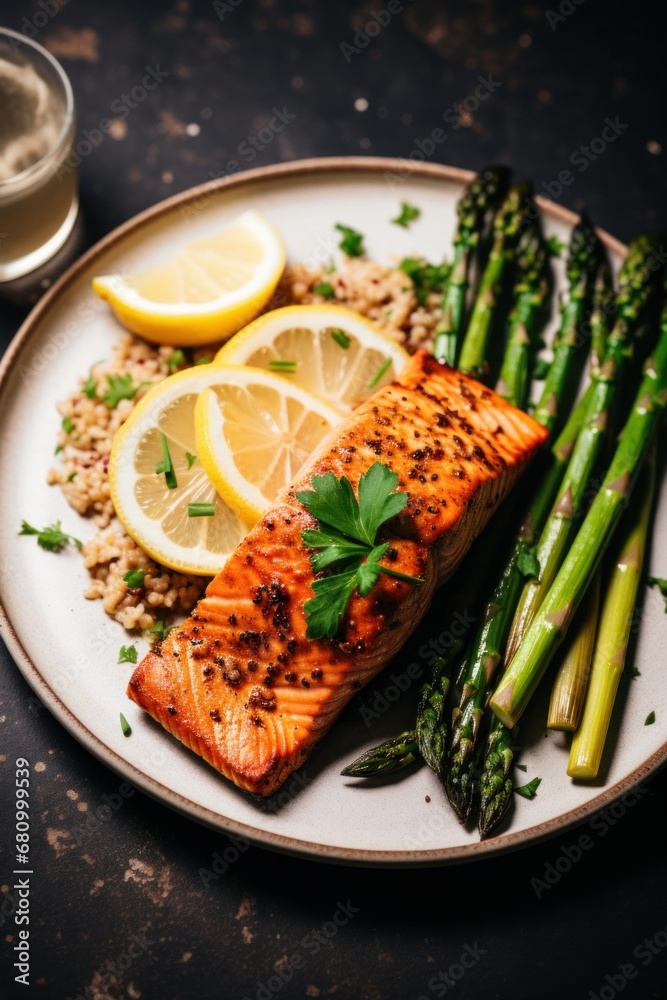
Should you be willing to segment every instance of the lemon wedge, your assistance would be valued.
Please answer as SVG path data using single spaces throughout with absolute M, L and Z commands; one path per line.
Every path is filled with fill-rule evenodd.
M 156 385 L 137 405 L 115 436 L 109 466 L 111 497 L 117 516 L 130 536 L 156 561 L 180 572 L 199 575 L 215 575 L 247 532 L 247 526 L 219 495 L 208 477 L 196 451 L 195 407 L 199 394 L 219 381 L 220 375 L 209 365 L 179 372 Z M 165 472 L 156 472 L 164 463 L 166 452 L 171 460 L 176 487 L 169 488 Z M 208 504 L 213 516 L 190 516 L 190 504 Z
M 130 330 L 153 342 L 181 346 L 198 346 L 222 340 L 251 320 L 271 297 L 285 267 L 285 250 L 278 232 L 262 213 L 247 210 L 222 230 L 188 244 L 177 253 L 164 261 L 132 275 L 106 275 L 93 278 L 93 288 L 102 299 L 106 300 L 121 323 Z
M 369 320 L 357 313 L 339 306 L 324 304 L 280 308 L 259 317 L 231 338 L 216 355 L 215 363 L 254 366 L 279 373 L 292 384 L 320 397 L 345 415 L 398 375 L 409 356 L 400 345 L 385 335 Z
M 259 368 L 222 365 L 211 365 L 211 380 L 198 399 L 195 410 L 196 446 L 202 465 L 224 501 L 251 526 L 275 498 L 279 490 L 290 482 L 313 450 L 340 420 L 340 413 L 321 399 L 292 384 L 288 379 Z

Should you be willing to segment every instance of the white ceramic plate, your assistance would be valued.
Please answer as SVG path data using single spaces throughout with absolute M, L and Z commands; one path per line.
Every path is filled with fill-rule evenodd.
M 369 864 L 431 864 L 482 856 L 533 841 L 578 822 L 635 785 L 664 762 L 667 755 L 667 689 L 663 679 L 667 621 L 659 594 L 648 592 L 635 658 L 641 677 L 622 686 L 602 778 L 596 784 L 574 784 L 566 775 L 567 747 L 561 734 L 544 735 L 544 714 L 531 706 L 521 737 L 527 779 L 537 774 L 544 780 L 534 801 L 517 798 L 511 817 L 496 836 L 480 844 L 477 833 L 459 826 L 434 775 L 426 768 L 405 773 L 399 780 L 366 787 L 340 776 L 340 768 L 365 749 L 409 724 L 420 679 L 397 701 L 391 675 L 404 675 L 411 662 L 426 675 L 420 646 L 448 626 L 449 614 L 436 600 L 419 631 L 396 660 L 348 710 L 303 767 L 269 803 L 260 804 L 231 785 L 129 702 L 124 693 L 131 667 L 117 664 L 118 647 L 128 638 L 119 624 L 109 621 L 99 602 L 81 598 L 87 575 L 76 552 L 51 555 L 17 534 L 22 518 L 41 525 L 60 518 L 66 530 L 86 539 L 95 529 L 69 508 L 58 489 L 45 485 L 59 419 L 55 407 L 92 363 L 109 355 L 120 328 L 107 308 L 91 292 L 92 275 L 147 266 L 186 242 L 219 229 L 240 212 L 253 207 L 267 214 L 284 236 L 290 261 L 325 261 L 337 244 L 334 223 L 347 223 L 365 233 L 368 255 L 381 261 L 414 253 L 436 261 L 449 254 L 458 195 L 470 173 L 436 166 L 375 159 L 329 159 L 263 168 L 189 191 L 155 207 L 121 227 L 88 252 L 38 304 L 11 345 L 0 368 L 0 599 L 3 607 L 2 634 L 21 671 L 43 701 L 68 730 L 106 764 L 166 804 L 210 826 L 277 849 L 318 858 Z M 552 203 L 541 201 L 547 232 L 565 240 L 576 217 Z M 658 511 L 652 562 L 656 573 L 667 566 L 667 502 Z M 403 199 L 422 207 L 422 217 L 406 231 L 390 223 Z M 604 236 L 617 266 L 625 251 L 621 243 Z M 123 738 L 118 721 L 121 709 L 132 725 L 132 737 Z M 643 725 L 650 710 L 657 714 L 654 726 Z M 359 711 L 364 703 L 377 716 L 370 718 Z

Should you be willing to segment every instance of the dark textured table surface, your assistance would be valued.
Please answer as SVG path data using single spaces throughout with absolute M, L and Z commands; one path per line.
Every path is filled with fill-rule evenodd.
M 15 758 L 25 755 L 33 764 L 33 884 L 30 921 L 31 987 L 13 987 L 14 889 L 0 897 L 2 937 L 0 996 L 171 998 L 324 997 L 382 1000 L 443 997 L 558 998 L 664 998 L 667 973 L 667 862 L 663 822 L 667 772 L 652 778 L 637 802 L 599 822 L 509 856 L 470 865 L 427 871 L 374 871 L 317 865 L 252 848 L 205 886 L 200 875 L 230 843 L 143 796 L 119 794 L 120 779 L 85 752 L 40 705 L 2 648 L 0 881 L 11 886 L 13 862 L 9 813 Z M 41 0 L 33 4 L 0 0 L 0 23 L 33 34 L 62 60 L 75 88 L 80 133 L 116 116 L 113 132 L 80 163 L 80 185 L 88 242 L 93 242 L 145 206 L 213 176 L 232 158 L 246 166 L 327 154 L 407 155 L 450 115 L 446 138 L 429 158 L 476 169 L 489 161 L 508 161 L 568 207 L 588 206 L 598 223 L 625 240 L 642 227 L 667 224 L 664 47 L 658 5 L 583 0 L 519 3 L 412 0 L 401 5 L 234 0 L 207 2 Z M 148 66 L 169 75 L 123 118 L 112 105 L 141 81 Z M 265 125 L 275 106 L 295 115 L 288 128 L 260 151 L 241 145 Z M 618 137 L 582 169 L 569 158 L 601 133 L 607 118 L 617 122 Z M 6 347 L 24 315 L 18 306 L 0 310 L 0 344 Z M 353 907 L 349 921 L 331 939 L 320 935 L 341 903 Z M 111 803 L 96 832 L 73 835 L 83 815 Z M 494 90 L 477 108 L 462 106 L 481 76 Z M 567 862 L 584 832 L 593 844 L 577 861 Z M 377 33 L 364 25 L 401 7 Z M 574 182 L 557 192 L 558 174 L 570 166 Z

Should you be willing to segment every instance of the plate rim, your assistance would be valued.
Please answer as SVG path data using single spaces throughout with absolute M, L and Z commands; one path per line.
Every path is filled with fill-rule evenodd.
M 667 762 L 667 741 L 626 777 L 607 788 L 587 802 L 552 819 L 515 833 L 510 830 L 487 840 L 457 846 L 426 850 L 371 850 L 325 845 L 260 829 L 223 816 L 186 798 L 126 761 L 85 726 L 52 689 L 23 646 L 4 607 L 0 601 L 0 633 L 18 669 L 53 717 L 92 755 L 158 802 L 216 831 L 242 838 L 252 844 L 309 860 L 350 865 L 394 867 L 424 867 L 480 860 L 543 841 L 586 820 L 649 778 Z M 205 195 L 216 194 L 223 189 L 249 187 L 265 181 L 328 173 L 353 172 L 369 173 L 403 169 L 408 161 L 395 157 L 336 156 L 302 159 L 250 169 L 235 175 L 206 182 L 167 198 L 131 217 L 94 244 L 57 280 L 28 314 L 9 344 L 0 362 L 0 395 L 10 379 L 17 356 L 49 309 L 95 259 L 149 222 Z M 409 161 L 411 176 L 467 183 L 476 171 L 434 163 Z M 534 199 L 545 214 L 573 226 L 580 217 L 574 212 L 539 195 Z M 608 249 L 624 258 L 628 247 L 604 230 L 596 230 Z

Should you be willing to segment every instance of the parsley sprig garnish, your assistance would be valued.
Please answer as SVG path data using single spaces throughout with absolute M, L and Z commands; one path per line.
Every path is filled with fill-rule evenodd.
M 516 793 L 527 799 L 531 799 L 535 798 L 539 786 L 542 780 L 540 777 L 535 777 L 525 785 L 513 788 Z
M 377 462 L 360 478 L 357 499 L 349 480 L 344 476 L 339 479 L 331 472 L 312 478 L 312 490 L 297 493 L 297 498 L 319 522 L 318 528 L 305 530 L 300 534 L 306 546 L 318 550 L 311 558 L 311 565 L 316 573 L 335 566 L 337 571 L 314 581 L 312 585 L 315 596 L 304 603 L 307 620 L 307 638 L 312 640 L 336 634 L 349 600 L 356 589 L 363 598 L 375 587 L 381 573 L 417 585 L 424 582 L 421 578 L 411 577 L 379 564 L 389 549 L 389 543 L 376 544 L 376 537 L 381 526 L 404 509 L 408 501 L 407 492 L 394 492 L 399 477 L 382 463 Z
M 403 258 L 398 268 L 412 280 L 418 304 L 423 305 L 426 301 L 429 294 L 433 292 L 442 295 L 446 287 L 451 271 L 451 265 L 446 262 L 439 265 L 434 265 L 421 258 Z
M 23 519 L 21 526 L 20 535 L 35 535 L 39 546 L 46 550 L 54 552 L 60 552 L 70 543 L 74 545 L 80 550 L 82 547 L 82 542 L 69 534 L 64 533 L 61 529 L 61 523 L 59 520 L 43 529 L 37 529 Z

